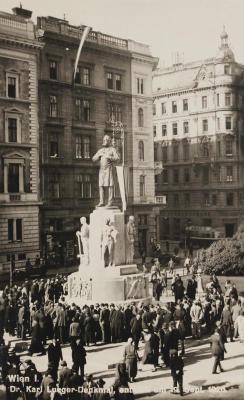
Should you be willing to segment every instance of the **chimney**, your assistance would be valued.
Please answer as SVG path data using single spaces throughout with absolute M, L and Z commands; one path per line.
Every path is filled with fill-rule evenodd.
M 14 15 L 19 16 L 26 19 L 30 19 L 32 15 L 32 11 L 28 10 L 23 8 L 21 3 L 20 2 L 20 7 L 14 7 L 12 10 Z

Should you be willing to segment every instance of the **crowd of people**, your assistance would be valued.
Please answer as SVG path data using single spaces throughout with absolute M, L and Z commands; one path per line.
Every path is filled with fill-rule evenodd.
M 185 344 L 186 337 L 196 340 L 208 334 L 211 345 L 214 362 L 212 373 L 217 373 L 217 368 L 223 371 L 221 362 L 224 358 L 225 344 L 228 340 L 232 342 L 237 336 L 244 342 L 244 308 L 234 284 L 227 280 L 225 287 L 221 288 L 218 279 L 215 275 L 211 276 L 204 293 L 198 297 L 196 276 L 188 277 L 186 288 L 180 275 L 173 274 L 173 279 L 169 281 L 166 270 L 162 272 L 157 260 L 151 270 L 151 279 L 155 301 L 150 304 L 132 302 L 124 304 L 110 304 L 106 303 L 80 306 L 66 303 L 67 287 L 67 278 L 61 275 L 51 279 L 26 281 L 22 284 L 4 288 L 0 297 L 0 360 L 2 381 L 6 386 L 8 400 L 17 399 L 18 391 L 25 392 L 25 398 L 31 400 L 35 398 L 46 400 L 57 398 L 64 400 L 81 399 L 110 399 L 121 400 L 135 398 L 129 384 L 135 381 L 140 370 L 146 364 L 152 365 L 152 371 L 162 368 L 169 368 L 172 376 L 173 386 L 179 388 L 179 393 L 183 396 L 183 381 L 184 359 L 187 355 Z M 92 375 L 86 375 L 86 366 L 89 362 L 88 349 L 91 345 L 116 343 L 126 342 L 121 362 L 117 363 L 114 383 L 108 390 L 104 389 L 106 383 L 102 378 L 95 380 Z M 47 354 L 47 368 L 44 374 L 39 373 L 30 357 L 23 362 L 6 340 L 7 337 L 11 339 L 16 337 L 23 341 L 28 339 L 28 351 L 30 356 Z M 69 346 L 73 367 L 68 367 L 63 355 L 63 345 Z M 174 294 L 174 300 L 164 304 L 159 301 L 164 290 L 167 296 L 169 290 Z M 25 380 L 18 379 L 13 382 L 13 375 L 29 378 Z M 30 394 L 26 388 L 31 384 L 35 389 Z M 16 386 L 16 391 L 9 390 L 11 385 Z M 160 281 L 160 290 L 157 289 Z

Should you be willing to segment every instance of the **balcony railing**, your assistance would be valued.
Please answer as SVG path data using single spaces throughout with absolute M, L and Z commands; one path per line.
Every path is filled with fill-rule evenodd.
M 12 201 L 20 201 L 21 199 L 21 195 L 19 194 L 9 194 L 9 200 Z

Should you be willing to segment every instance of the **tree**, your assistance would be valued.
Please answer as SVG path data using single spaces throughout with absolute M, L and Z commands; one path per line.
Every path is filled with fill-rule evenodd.
M 244 225 L 241 225 L 238 230 L 236 234 L 233 238 L 229 239 L 224 239 L 214 242 L 209 248 L 201 250 L 198 255 L 196 262 L 197 268 L 200 267 L 204 272 L 208 274 L 213 273 L 220 275 L 244 275 Z

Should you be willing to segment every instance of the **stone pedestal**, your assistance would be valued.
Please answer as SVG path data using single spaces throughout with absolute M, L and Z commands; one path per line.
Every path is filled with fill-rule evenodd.
M 68 277 L 68 301 L 80 304 L 90 302 L 110 302 L 133 301 L 137 300 L 146 302 L 150 301 L 149 290 L 149 283 L 148 278 L 138 271 L 136 264 L 126 264 L 126 231 L 124 214 L 117 208 L 107 208 L 98 208 L 91 213 L 90 218 L 90 226 L 89 247 L 90 251 L 89 264 L 85 262 L 84 257 L 80 256 L 80 261 L 79 272 L 72 274 Z M 108 217 L 114 227 L 118 232 L 114 250 L 114 266 L 110 266 L 104 267 L 104 261 L 102 255 L 101 239 L 105 223 Z
M 125 227 L 124 214 L 117 208 L 106 208 L 102 207 L 94 210 L 90 215 L 90 261 L 91 265 L 97 267 L 95 268 L 103 267 L 101 251 L 101 243 L 102 231 L 105 225 L 105 221 L 109 218 L 114 227 L 118 231 L 117 242 L 115 246 L 114 265 L 120 265 L 125 264 L 126 257 L 125 250 Z

